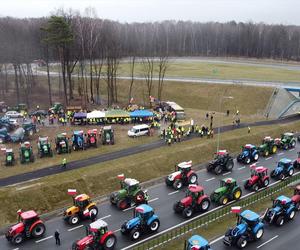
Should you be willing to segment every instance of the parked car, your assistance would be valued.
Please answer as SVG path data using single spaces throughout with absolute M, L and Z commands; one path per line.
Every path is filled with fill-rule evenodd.
M 140 124 L 142 125 L 137 125 L 132 127 L 128 132 L 128 136 L 131 137 L 136 137 L 145 135 L 149 135 L 150 127 L 146 124 Z
M 5 117 L 6 116 L 10 118 L 23 118 L 23 114 L 16 111 L 9 111 L 5 113 Z

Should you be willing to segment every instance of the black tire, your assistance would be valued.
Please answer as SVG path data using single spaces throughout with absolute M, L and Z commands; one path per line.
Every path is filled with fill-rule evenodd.
M 69 217 L 68 222 L 70 225 L 75 225 L 79 223 L 80 219 L 78 215 L 76 214 L 74 215 Z
M 89 208 L 89 212 L 94 214 L 95 216 L 95 218 L 98 214 L 98 210 L 97 206 L 93 206 Z
M 152 221 L 149 227 L 150 231 L 154 233 L 155 232 L 159 229 L 160 225 L 160 221 L 157 219 L 156 219 Z
M 251 159 L 248 157 L 246 157 L 244 161 L 246 164 L 250 164 L 251 163 Z
M 239 200 L 240 199 L 242 195 L 242 191 L 241 188 L 237 187 L 239 188 L 236 188 L 232 195 L 234 200 Z M 239 196 L 238 194 L 239 191 Z
M 262 238 L 264 233 L 264 228 L 260 228 L 256 233 L 254 236 L 255 240 L 258 240 Z
M 285 175 L 282 173 L 281 173 L 278 178 L 278 179 L 283 181 L 285 179 Z
M 296 145 L 296 141 L 294 139 L 291 143 L 291 148 L 294 148 Z
M 284 150 L 288 150 L 289 146 L 288 144 L 284 144 L 283 148 Z
M 179 204 L 180 206 L 180 201 L 177 202 L 173 205 L 173 209 L 175 213 L 180 213 L 181 211 L 180 207 Z
M 207 172 L 210 172 L 211 171 L 212 165 L 210 164 L 209 163 L 206 167 Z
M 141 236 L 141 232 L 136 228 L 132 230 L 131 229 L 130 235 L 130 239 L 133 241 L 138 240 L 140 237 Z
M 266 187 L 268 186 L 270 182 L 269 178 L 266 178 L 263 183 L 263 186 Z
M 189 177 L 188 179 L 188 183 L 191 184 L 196 184 L 198 180 L 198 177 L 196 173 L 192 173 Z
M 226 205 L 229 201 L 228 197 L 224 196 L 222 196 L 219 200 L 219 204 L 224 205 Z
M 220 175 L 222 172 L 222 167 L 219 165 L 217 165 L 214 170 L 214 171 L 216 175 Z
M 296 214 L 296 211 L 294 210 L 292 210 L 288 216 L 289 221 L 290 220 L 293 220 Z
M 256 184 L 255 183 L 252 187 L 252 190 L 256 192 L 259 190 L 259 186 Z
M 174 181 L 173 186 L 174 189 L 177 190 L 181 189 L 183 187 L 183 183 L 182 180 L 178 179 Z
M 193 209 L 190 207 L 186 207 L 182 212 L 183 217 L 186 218 L 190 218 L 193 214 Z
M 114 249 L 115 246 L 117 242 L 117 240 L 116 236 L 112 234 L 113 235 L 110 235 L 106 238 L 104 242 L 103 247 L 106 250 L 110 250 Z
M 124 198 L 123 200 L 119 200 L 117 203 L 117 207 L 122 210 L 123 210 L 129 207 L 130 206 Z
M 117 203 L 114 198 L 115 197 L 115 193 L 112 193 L 110 196 L 110 200 L 111 204 L 115 205 Z
M 247 244 L 247 240 L 245 239 L 246 238 L 240 237 L 237 242 L 236 244 L 239 249 L 241 249 L 245 248 Z
M 205 212 L 208 211 L 211 203 L 209 199 L 208 198 L 204 198 L 206 199 L 203 199 L 199 205 L 200 207 L 201 212 Z
M 232 170 L 234 166 L 234 162 L 231 160 L 229 161 L 228 162 L 226 166 L 226 170 L 228 171 L 231 171 Z
M 31 233 L 32 237 L 37 238 L 42 237 L 44 234 L 46 230 L 46 228 L 44 224 L 40 223 L 36 224 L 38 225 L 34 225 L 36 226 L 33 228 Z
M 288 175 L 291 176 L 294 174 L 294 168 L 292 168 L 288 171 Z
M 276 220 L 275 224 L 280 227 L 281 226 L 283 225 L 285 221 L 283 216 L 279 216 Z
M 22 234 L 18 234 L 14 236 L 11 241 L 14 245 L 18 245 L 22 243 L 24 239 Z

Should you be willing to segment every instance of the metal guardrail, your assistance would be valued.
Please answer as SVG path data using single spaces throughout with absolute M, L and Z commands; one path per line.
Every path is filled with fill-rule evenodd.
M 235 206 L 245 207 L 257 202 L 283 190 L 289 187 L 289 185 L 299 180 L 300 180 L 300 172 L 297 172 L 295 175 L 282 181 L 277 181 L 273 183 L 266 188 L 262 189 L 257 192 L 252 192 L 245 195 L 238 201 L 233 201 L 224 206 L 217 207 L 207 212 L 185 221 L 173 227 L 169 228 L 165 230 L 129 246 L 122 249 L 123 250 L 131 249 L 136 250 L 140 250 L 153 249 L 162 246 L 170 241 L 182 236 L 194 230 L 204 226 L 225 216 L 231 213 L 231 205 L 234 203 Z

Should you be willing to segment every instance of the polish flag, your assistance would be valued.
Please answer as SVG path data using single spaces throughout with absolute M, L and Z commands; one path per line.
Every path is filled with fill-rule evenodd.
M 191 250 L 199 250 L 200 248 L 200 246 L 196 245 L 194 246 L 192 246 Z
M 133 96 L 132 98 L 131 96 L 130 103 L 132 104 L 134 100 Z
M 68 189 L 68 195 L 76 195 L 77 194 L 77 190 L 75 189 Z
M 241 207 L 239 206 L 234 206 L 236 207 L 231 207 L 231 212 L 234 213 L 240 213 L 241 211 Z
M 144 211 L 143 207 L 136 207 L 135 211 L 136 209 L 136 213 L 137 212 L 143 213 Z
M 125 176 L 124 174 L 120 174 L 116 177 L 119 178 L 117 179 L 124 180 Z

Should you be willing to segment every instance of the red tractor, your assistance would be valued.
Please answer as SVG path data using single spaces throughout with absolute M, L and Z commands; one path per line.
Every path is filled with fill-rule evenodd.
M 93 130 L 88 130 L 87 133 L 87 147 L 95 147 L 99 146 L 97 144 L 97 129 L 91 129 Z
M 24 212 L 23 213 L 20 209 L 18 212 L 19 218 L 19 222 L 11 227 L 6 234 L 6 237 L 8 241 L 16 245 L 21 243 L 27 238 L 38 238 L 43 236 L 46 230 L 46 228 L 43 221 L 41 220 L 36 212 L 32 210 Z
M 107 224 L 106 222 L 100 219 L 98 219 L 98 220 L 90 224 L 87 228 L 87 236 L 73 243 L 72 248 L 72 250 L 88 250 L 86 249 L 95 250 L 102 249 L 109 250 L 114 249 L 115 246 L 117 241 L 116 237 L 112 231 L 108 231 Z
M 186 193 L 186 197 L 179 201 L 174 204 L 173 208 L 176 213 L 182 213 L 182 214 L 185 218 L 189 218 L 196 212 L 206 212 L 209 208 L 211 203 L 209 198 L 205 193 L 204 195 L 204 190 L 202 186 L 196 185 L 189 185 L 188 189 Z
M 191 169 L 192 165 L 192 161 L 188 161 L 190 162 L 182 162 L 175 166 L 175 172 L 166 177 L 165 181 L 167 186 L 173 186 L 174 189 L 178 190 L 182 188 L 184 186 L 182 185 L 196 184 L 198 179 L 198 177 L 196 173 Z
M 294 194 L 291 199 L 295 205 L 296 206 L 296 210 L 299 211 L 300 209 L 300 185 L 297 185 L 294 190 Z
M 251 172 L 251 178 L 247 180 L 246 181 L 244 185 L 245 189 L 250 189 L 256 191 L 263 187 L 267 187 L 269 185 L 270 181 L 268 174 L 268 169 L 262 166 L 256 167 L 256 165 L 254 164 L 250 166 Z

